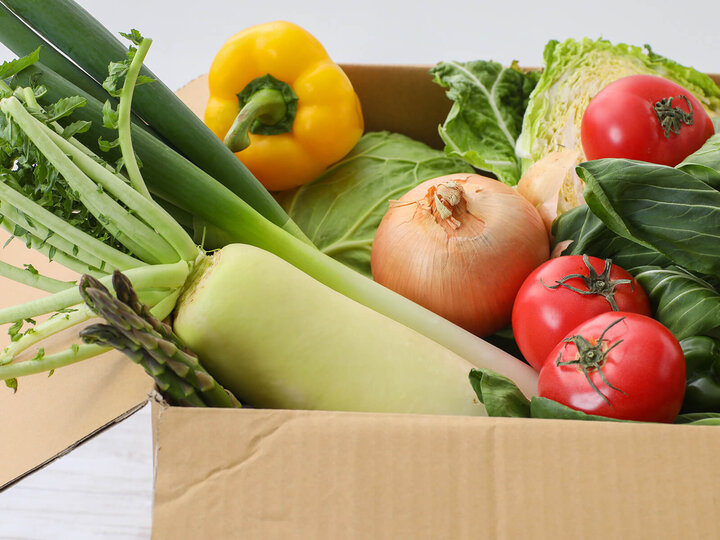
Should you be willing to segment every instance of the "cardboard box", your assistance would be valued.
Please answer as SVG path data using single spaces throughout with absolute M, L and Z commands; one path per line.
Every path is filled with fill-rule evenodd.
M 337 539 L 472 538 L 712 538 L 720 535 L 716 517 L 720 511 L 720 429 L 709 427 L 622 424 L 569 421 L 269 410 L 222 410 L 167 407 L 153 401 L 156 473 L 153 534 L 157 538 Z M 44 374 L 21 379 L 19 393 L 0 392 L 0 410 L 5 421 L 0 452 L 0 486 L 5 487 L 67 451 L 86 438 L 141 408 L 153 394 L 152 380 L 120 354 L 109 353 L 100 358 L 57 371 L 50 379 Z M 450 106 L 441 89 L 431 82 L 425 66 L 352 66 L 345 66 L 363 102 L 368 130 L 387 129 L 401 132 L 439 147 L 438 128 Z M 14 304 L 39 293 L 0 279 L 0 307 Z M 207 91 L 202 77 L 178 93 L 200 114 Z M 43 268 L 47 263 L 15 242 L 2 258 Z

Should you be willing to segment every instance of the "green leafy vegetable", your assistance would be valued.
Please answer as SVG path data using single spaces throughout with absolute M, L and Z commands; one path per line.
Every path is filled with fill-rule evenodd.
M 720 89 L 708 76 L 688 67 L 683 66 L 650 50 L 624 44 L 613 44 L 604 39 L 594 40 L 585 38 L 581 40 L 551 41 L 547 44 L 544 53 L 544 68 L 540 79 L 530 97 L 516 149 L 525 170 L 531 164 L 553 151 L 563 148 L 576 149 L 583 155 L 579 129 L 584 111 L 592 97 L 606 85 L 622 77 L 637 74 L 652 74 L 662 76 L 686 88 L 713 114 L 720 110 Z
M 361 273 L 370 277 L 370 253 L 375 232 L 388 207 L 388 202 L 399 197 L 423 181 L 447 174 L 474 172 L 469 165 L 400 134 L 387 132 L 375 132 L 364 135 L 347 157 L 333 166 L 319 178 L 303 186 L 277 195 L 279 201 L 290 217 L 320 250 Z
M 720 251 L 717 246 L 720 239 L 720 192 L 693 176 L 678 169 L 648 163 L 617 159 L 603 159 L 584 163 L 578 169 L 578 173 L 586 183 L 585 198 L 590 209 L 615 233 L 663 254 L 676 264 L 689 270 L 712 275 L 720 275 Z
M 720 339 L 707 336 L 691 336 L 680 342 L 685 358 L 687 375 L 686 390 L 681 411 L 683 413 L 711 412 L 720 413 Z
M 699 425 L 720 425 L 720 413 L 706 412 L 708 413 L 694 413 L 682 414 L 678 416 L 675 422 L 676 424 Z
M 514 383 L 509 379 L 487 369 L 473 369 L 470 373 L 469 378 L 472 386 L 478 398 L 485 406 L 488 416 L 525 417 L 530 417 L 530 402 Z
M 39 60 L 40 46 L 36 50 L 29 54 L 13 60 L 3 63 L 0 67 L 0 79 L 6 79 L 13 76 L 29 66 L 35 63 Z
M 617 422 L 632 422 L 634 421 L 624 420 L 589 414 L 576 410 L 550 399 L 536 396 L 531 400 L 530 409 L 532 418 L 558 419 L 577 420 L 587 420 Z
M 536 72 L 525 72 L 514 64 L 506 68 L 497 62 L 481 61 L 463 62 L 442 62 L 430 70 L 435 82 L 447 89 L 447 95 L 454 103 L 448 116 L 440 131 L 448 155 L 460 157 L 479 169 L 493 173 L 502 181 L 511 185 L 517 184 L 521 175 L 521 168 L 515 153 L 515 145 L 520 132 L 528 98 L 540 75 Z
M 604 259 L 611 258 L 614 263 L 632 273 L 635 268 L 645 266 L 664 266 L 671 264 L 670 260 L 654 249 L 639 244 L 630 239 L 617 235 L 612 231 L 591 211 L 586 204 L 575 208 L 559 216 L 553 223 L 553 236 L 556 243 L 571 242 L 562 252 L 563 255 L 577 255 L 588 254 Z
M 720 134 L 715 134 L 709 138 L 701 148 L 689 156 L 675 167 L 694 176 L 716 189 L 720 189 Z
M 651 300 L 655 317 L 672 331 L 678 339 L 706 333 L 720 325 L 720 293 L 707 281 L 678 266 L 671 266 L 666 268 L 651 267 L 637 271 L 635 276 Z

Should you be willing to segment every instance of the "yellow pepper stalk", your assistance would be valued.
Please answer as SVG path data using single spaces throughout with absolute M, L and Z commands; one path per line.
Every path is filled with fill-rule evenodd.
M 205 112 L 205 123 L 238 157 L 268 190 L 284 190 L 306 183 L 320 175 L 328 166 L 344 157 L 353 147 L 362 135 L 364 124 L 359 100 L 346 74 L 329 57 L 325 49 L 313 36 L 297 25 L 281 20 L 251 27 L 231 37 L 217 53 L 209 72 L 210 97 Z

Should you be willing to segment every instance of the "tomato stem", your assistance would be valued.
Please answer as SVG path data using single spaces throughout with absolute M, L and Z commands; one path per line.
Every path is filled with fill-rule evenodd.
M 689 112 L 685 112 L 681 107 L 672 107 L 673 97 L 664 98 L 656 102 L 653 108 L 664 131 L 665 138 L 669 138 L 670 131 L 678 135 L 683 122 L 687 125 L 692 125 L 694 121 L 692 104 L 684 94 L 677 97 L 682 98 L 689 108 Z
M 567 275 L 556 281 L 556 285 L 548 285 L 540 281 L 544 286 L 554 290 L 561 286 L 583 295 L 591 295 L 595 294 L 604 296 L 609 303 L 613 311 L 619 311 L 614 295 L 617 285 L 624 284 L 630 284 L 632 288 L 632 280 L 627 279 L 611 280 L 610 275 L 612 264 L 612 259 L 605 259 L 605 265 L 602 273 L 598 274 L 590 263 L 587 255 L 583 253 L 583 260 L 588 270 L 588 275 L 576 273 Z M 587 290 L 580 289 L 566 283 L 569 279 L 579 278 L 585 283 Z
M 558 356 L 556 363 L 557 366 L 571 365 L 577 365 L 580 370 L 582 370 L 590 386 L 612 407 L 612 403 L 599 389 L 590 377 L 589 372 L 592 370 L 597 370 L 603 382 L 610 388 L 621 393 L 627 394 L 607 381 L 602 368 L 610 351 L 624 341 L 621 339 L 614 343 L 610 346 L 603 350 L 604 337 L 608 330 L 626 318 L 622 317 L 612 322 L 602 333 L 594 345 L 584 337 L 580 335 L 574 335 L 564 339 L 563 343 L 574 343 L 577 349 L 577 354 L 575 359 L 567 361 L 561 361 L 562 355 L 562 351 Z

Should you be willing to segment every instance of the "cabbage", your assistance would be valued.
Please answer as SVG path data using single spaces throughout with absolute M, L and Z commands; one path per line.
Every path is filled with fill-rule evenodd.
M 490 172 L 501 181 L 510 185 L 516 185 L 521 175 L 521 165 L 515 153 L 515 146 L 522 127 L 523 118 L 529 97 L 539 77 L 537 71 L 527 72 L 518 67 L 516 62 L 505 68 L 498 62 L 480 61 L 464 62 L 442 62 L 430 70 L 434 82 L 447 89 L 446 93 L 453 105 L 444 123 L 438 130 L 445 145 L 445 153 L 461 158 L 480 170 Z
M 516 152 L 524 170 L 547 154 L 564 148 L 577 150 L 584 160 L 580 138 L 580 127 L 583 114 L 591 98 L 606 85 L 620 78 L 635 74 L 652 74 L 662 76 L 679 84 L 690 91 L 712 115 L 720 114 L 720 88 L 707 76 L 690 67 L 686 67 L 653 52 L 647 45 L 643 48 L 624 44 L 612 44 L 606 40 L 593 40 L 586 38 L 581 40 L 551 41 L 546 45 L 544 52 L 544 67 L 541 77 L 530 96 L 523 120 L 522 129 L 516 144 Z

